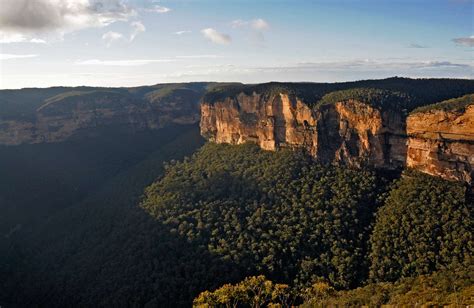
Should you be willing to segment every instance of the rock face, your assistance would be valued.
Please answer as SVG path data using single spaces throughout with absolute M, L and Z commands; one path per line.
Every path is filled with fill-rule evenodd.
M 201 131 L 203 136 L 212 141 L 219 143 L 241 144 L 249 141 L 257 143 L 262 149 L 273 150 L 283 147 L 302 147 L 321 161 L 327 163 L 340 162 L 356 166 L 366 163 L 379 167 L 395 168 L 403 165 L 406 157 L 405 134 L 405 126 L 400 116 L 386 112 L 382 112 L 363 103 L 353 100 L 349 100 L 330 105 L 326 105 L 316 110 L 309 107 L 295 96 L 284 94 L 275 95 L 265 98 L 258 94 L 249 95 L 241 94 L 234 99 L 228 98 L 220 102 L 211 103 L 203 102 L 201 106 Z
M 414 168 L 433 175 L 440 176 L 449 179 L 465 181 L 472 184 L 474 179 L 474 102 L 461 111 L 450 111 L 436 110 L 412 114 L 407 119 L 408 146 L 407 161 L 407 166 Z
M 201 103 L 201 134 L 213 142 L 222 143 L 240 144 L 250 141 L 257 143 L 262 148 L 268 150 L 274 150 L 280 147 L 291 147 L 305 145 L 311 153 L 315 153 L 317 141 L 317 136 L 309 132 L 315 129 L 316 121 L 316 116 L 309 107 L 296 98 L 285 95 L 276 95 L 267 99 L 257 94 L 249 96 L 241 93 L 236 100 L 230 99 L 213 104 Z
M 467 108 L 462 112 L 446 112 L 442 111 L 419 113 L 407 117 L 401 112 L 383 111 L 363 102 L 351 99 L 311 108 L 293 95 L 277 94 L 264 97 L 256 93 L 248 95 L 242 93 L 234 97 L 230 97 L 212 103 L 204 101 L 201 105 L 201 133 L 206 139 L 219 143 L 241 144 L 249 141 L 257 143 L 262 149 L 275 150 L 282 147 L 298 147 L 303 148 L 321 162 L 345 164 L 352 166 L 367 165 L 390 169 L 408 166 L 430 174 L 454 180 L 461 180 L 472 184 L 474 165 L 474 104 Z
M 347 100 L 323 106 L 317 111 L 318 117 L 316 133 L 319 142 L 315 156 L 322 162 L 331 163 L 335 162 L 353 166 L 359 166 L 364 163 L 376 167 L 391 168 L 397 168 L 403 166 L 405 159 L 405 126 L 401 117 L 395 113 L 383 112 L 359 101 L 353 100 Z
M 183 103 L 179 95 L 173 99 L 156 103 L 151 102 L 120 93 L 103 92 L 83 95 L 74 95 L 64 98 L 51 100 L 39 108 L 31 119 L 0 119 L 0 145 L 16 145 L 28 143 L 57 142 L 66 140 L 77 133 L 108 126 L 125 126 L 136 130 L 160 128 L 172 124 L 191 124 L 196 123 L 200 120 L 199 105 L 199 97 L 187 97 Z

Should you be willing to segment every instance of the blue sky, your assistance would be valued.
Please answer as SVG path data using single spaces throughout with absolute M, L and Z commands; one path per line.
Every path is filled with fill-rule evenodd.
M 196 0 L 192 1 L 112 0 L 0 0 L 0 88 L 42 87 L 59 85 L 70 86 L 84 85 L 99 86 L 134 86 L 167 82 L 198 81 L 237 81 L 250 83 L 272 81 L 341 81 L 396 76 L 474 78 L 473 61 L 474 31 L 473 26 L 474 4 L 472 0 L 396 0 L 296 1 L 254 1 Z

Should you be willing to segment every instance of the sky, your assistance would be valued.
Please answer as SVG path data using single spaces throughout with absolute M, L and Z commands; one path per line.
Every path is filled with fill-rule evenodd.
M 167 1 L 145 0 L 0 0 L 0 88 L 44 87 L 55 86 L 136 86 L 170 82 L 205 81 L 228 81 L 250 83 L 274 81 L 304 81 L 327 82 L 382 78 L 396 76 L 420 78 L 427 77 L 474 78 L 474 0 L 327 0 L 323 1 L 277 0 L 171 0 Z

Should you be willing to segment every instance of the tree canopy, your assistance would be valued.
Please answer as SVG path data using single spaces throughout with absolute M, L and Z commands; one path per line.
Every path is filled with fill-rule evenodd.
M 371 261 L 370 276 L 374 281 L 395 281 L 403 277 L 410 277 L 425 274 L 448 267 L 465 266 L 471 263 L 471 258 L 474 254 L 474 240 L 472 230 L 474 230 L 473 205 L 467 203 L 465 195 L 466 189 L 462 183 L 451 182 L 417 172 L 407 171 L 402 178 L 398 180 L 390 192 L 384 206 L 379 209 L 374 229 L 370 240 L 371 250 L 370 257 Z
M 307 284 L 317 277 L 327 278 L 335 286 L 345 288 L 356 285 L 366 277 L 367 261 L 367 242 L 374 211 L 378 204 L 378 195 L 384 186 L 373 171 L 357 170 L 317 164 L 303 154 L 287 150 L 274 153 L 260 150 L 257 146 L 249 144 L 238 146 L 207 144 L 189 159 L 169 165 L 164 177 L 147 188 L 142 207 L 171 229 L 173 233 L 183 236 L 227 260 L 238 264 L 245 273 L 262 273 L 282 281 Z

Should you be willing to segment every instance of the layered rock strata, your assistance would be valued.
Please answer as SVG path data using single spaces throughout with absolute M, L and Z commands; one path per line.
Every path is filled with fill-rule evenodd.
M 406 155 L 405 138 L 405 126 L 401 117 L 394 113 L 380 111 L 366 104 L 353 100 L 345 101 L 323 106 L 317 109 L 311 108 L 296 97 L 285 94 L 280 94 L 265 98 L 258 94 L 249 95 L 240 94 L 235 99 L 229 98 L 219 102 L 201 104 L 201 131 L 203 136 L 212 141 L 219 143 L 241 144 L 249 141 L 257 143 L 262 149 L 273 150 L 283 147 L 303 147 L 312 155 L 325 163 L 340 162 L 360 166 L 361 164 L 368 163 L 378 167 L 396 168 L 404 164 Z
M 266 96 L 255 93 L 248 95 L 242 93 L 234 97 L 230 97 L 214 102 L 201 102 L 201 133 L 208 140 L 219 143 L 241 144 L 247 142 L 253 142 L 259 145 L 262 149 L 273 150 L 284 147 L 303 148 L 318 160 L 325 163 L 335 163 L 353 166 L 369 165 L 374 167 L 392 169 L 408 166 L 430 174 L 453 180 L 461 180 L 472 184 L 474 164 L 474 104 L 462 111 L 428 111 L 416 113 L 407 117 L 401 112 L 379 109 L 360 101 L 349 99 L 312 108 L 293 95 L 281 94 Z
M 414 113 L 407 118 L 408 149 L 407 156 L 407 166 L 414 168 L 427 173 L 449 179 L 465 181 L 469 183 L 473 183 L 474 177 L 474 101 L 473 104 L 460 111 L 451 111 L 435 110 L 424 112 Z

